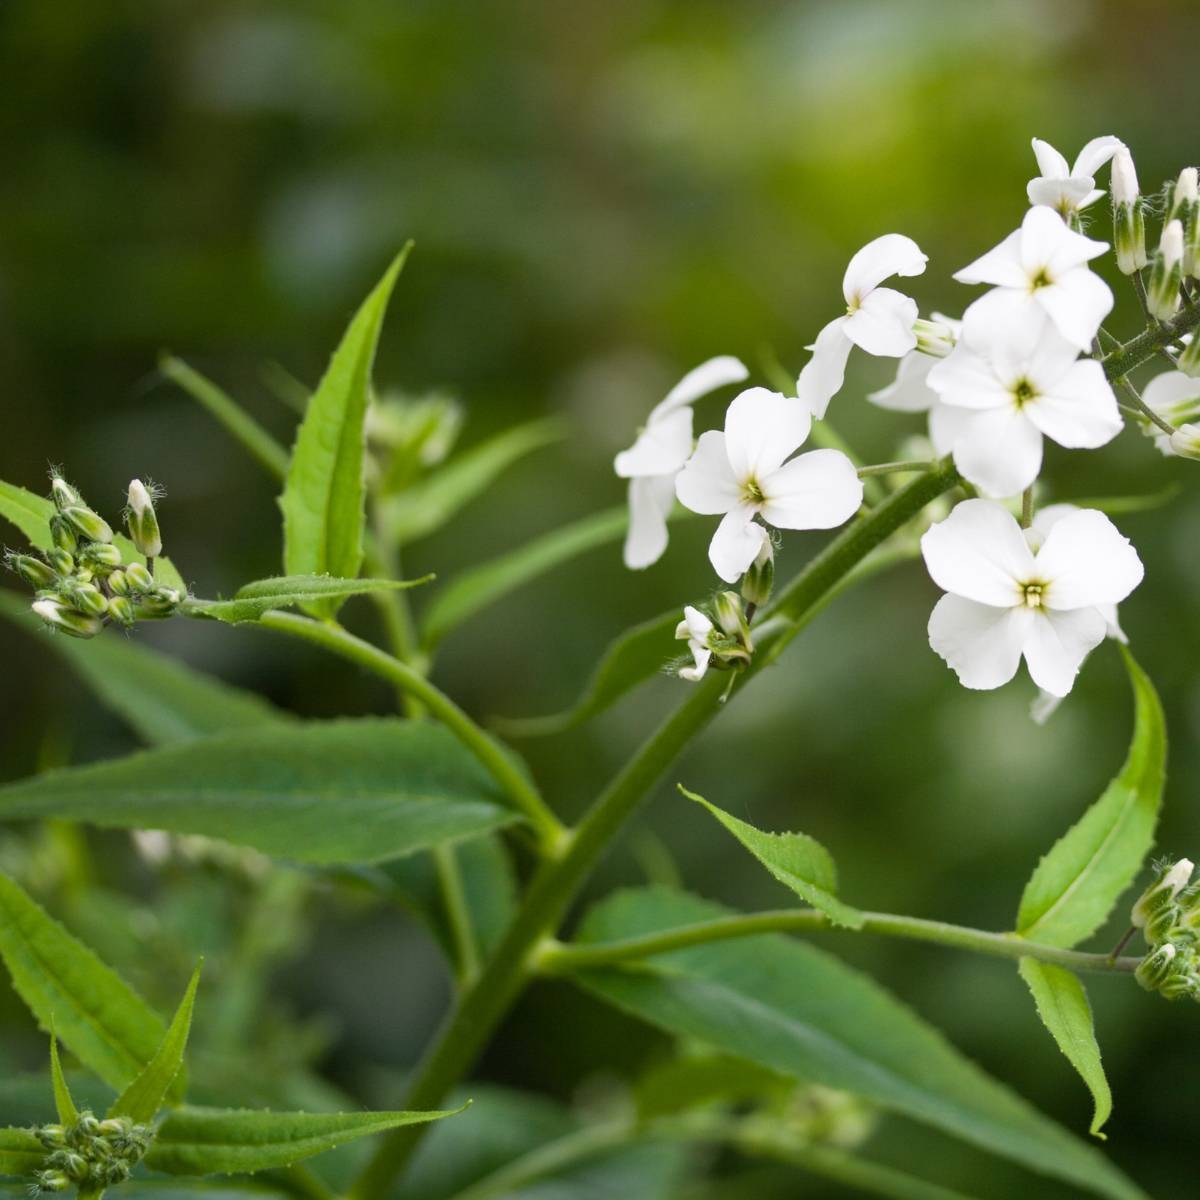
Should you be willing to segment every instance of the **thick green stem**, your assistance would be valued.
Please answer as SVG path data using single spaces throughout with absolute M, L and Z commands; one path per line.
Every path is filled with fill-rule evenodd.
M 471 914 L 466 898 L 460 865 L 453 845 L 443 844 L 435 847 L 432 851 L 447 922 L 453 944 L 457 978 L 460 987 L 470 986 L 480 969 L 479 952 Z
M 447 696 L 412 667 L 337 625 L 274 609 L 263 614 L 257 623 L 262 627 L 310 642 L 363 667 L 414 696 L 467 747 L 488 771 L 514 807 L 528 818 L 548 853 L 553 854 L 566 832 L 514 758 Z
M 854 932 L 831 924 L 825 914 L 813 909 L 787 909 L 725 917 L 655 934 L 613 942 L 588 945 L 543 944 L 538 961 L 539 971 L 557 975 L 592 967 L 614 965 L 696 945 L 763 934 L 819 930 Z M 939 921 L 883 913 L 865 912 L 861 932 L 928 942 L 1010 959 L 1030 958 L 1079 971 L 1106 973 L 1131 973 L 1141 960 L 1135 957 L 1115 958 L 1109 954 L 1082 952 L 1040 945 L 1013 933 L 996 933 Z
M 1170 321 L 1150 328 L 1104 357 L 1101 361 L 1108 379 L 1114 381 L 1126 375 L 1136 367 L 1185 334 L 1200 326 L 1200 306 L 1187 306 Z
M 704 678 L 642 746 L 595 801 L 575 831 L 564 839 L 562 857 L 546 861 L 534 876 L 519 911 L 473 987 L 464 991 L 415 1077 L 404 1106 L 414 1110 L 434 1108 L 471 1065 L 532 974 L 541 944 L 556 932 L 576 894 L 619 831 L 677 756 L 720 710 L 726 681 L 715 671 Z M 798 622 L 876 547 L 959 479 L 953 466 L 945 462 L 898 491 L 845 529 L 791 581 L 765 615 Z M 348 1195 L 354 1200 L 375 1200 L 384 1194 L 420 1139 L 422 1126 L 410 1126 L 387 1135 Z M 756 656 L 734 693 L 761 669 L 768 656 Z

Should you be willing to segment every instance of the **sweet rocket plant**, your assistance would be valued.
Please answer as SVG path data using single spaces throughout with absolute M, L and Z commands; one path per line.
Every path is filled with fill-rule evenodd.
M 584 1194 L 701 1195 L 717 1149 L 723 1178 L 759 1158 L 822 1177 L 859 1195 L 947 1196 L 923 1154 L 880 1164 L 866 1135 L 895 1111 L 1083 1195 L 1142 1200 L 1144 1191 L 1095 1148 L 994 1081 L 886 988 L 804 939 L 809 932 L 903 937 L 1011 961 L 1052 1038 L 1090 1092 L 1096 1136 L 1113 1112 L 1083 974 L 1129 981 L 1168 1000 L 1200 999 L 1200 890 L 1188 859 L 1158 862 L 1119 942 L 1089 947 L 1148 862 L 1165 787 L 1166 735 L 1162 706 L 1117 620 L 1118 603 L 1149 604 L 1140 555 L 1104 510 L 1135 513 L 1162 501 L 1152 496 L 1065 503 L 1042 448 L 1099 449 L 1127 430 L 1173 456 L 1199 458 L 1200 204 L 1193 167 L 1171 180 L 1153 255 L 1146 248 L 1147 205 L 1128 149 L 1109 136 L 1089 143 L 1072 167 L 1044 142 L 1020 227 L 954 279 L 993 289 L 971 301 L 948 281 L 937 302 L 964 316 L 919 319 L 917 302 L 881 284 L 925 271 L 926 257 L 909 237 L 888 233 L 856 253 L 842 281 L 846 312 L 822 328 L 796 384 L 784 369 L 742 390 L 695 440 L 693 403 L 720 387 L 752 382 L 739 358 L 714 357 L 681 379 L 614 463 L 630 504 L 553 529 L 441 583 L 402 578 L 398 563 L 520 458 L 561 436 L 558 424 L 536 421 L 454 454 L 459 407 L 442 395 L 397 399 L 371 379 L 385 312 L 408 251 L 400 253 L 353 317 L 286 448 L 213 382 L 169 356 L 161 371 L 216 417 L 281 489 L 283 570 L 216 599 L 199 596 L 163 550 L 158 491 L 135 480 L 128 488 L 123 536 L 56 470 L 47 496 L 0 482 L 0 512 L 30 545 L 7 556 L 26 596 L 0 595 L 0 615 L 58 639 L 50 644 L 148 745 L 141 753 L 66 767 L 0 786 L 0 821 L 56 821 L 49 845 L 74 864 L 83 835 L 65 823 L 101 826 L 119 879 L 118 829 L 157 849 L 139 860 L 139 891 L 170 896 L 174 864 L 200 858 L 248 932 L 212 956 L 215 981 L 197 995 L 198 973 L 170 1022 L 122 980 L 124 967 L 147 975 L 140 938 L 105 936 L 104 947 L 128 960 L 107 965 L 30 895 L 56 876 L 37 855 L 16 855 L 16 879 L 0 873 L 0 957 L 31 1017 L 52 1034 L 49 1082 L 17 1079 L 19 1095 L 55 1103 L 0 1131 L 0 1176 L 91 1200 L 129 1187 L 146 1200 L 217 1194 L 164 1176 L 233 1176 L 219 1194 L 358 1200 Z M 1008 931 L 866 909 L 842 896 L 832 854 L 803 831 L 765 832 L 679 783 L 678 818 L 711 819 L 794 900 L 787 908 L 742 913 L 687 890 L 668 860 L 669 883 L 619 890 L 576 919 L 576 903 L 602 860 L 681 755 L 769 667 L 786 692 L 785 651 L 845 588 L 920 557 L 929 577 L 928 644 L 968 690 L 1005 687 L 1026 663 L 1040 721 L 1075 687 L 1089 686 L 1084 663 L 1107 640 L 1128 674 L 1135 718 L 1128 756 L 1109 787 L 1035 863 Z M 678 606 L 620 634 L 566 713 L 482 724 L 435 682 L 441 642 L 497 601 L 599 545 L 641 570 L 664 555 L 672 501 L 720 521 L 708 547 L 714 585 L 679 584 Z M 346 895 L 345 913 L 416 914 L 438 948 L 454 990 L 445 1020 L 417 1063 L 378 1071 L 388 1108 L 375 1112 L 318 1072 L 310 1037 L 268 1006 L 267 971 L 299 963 L 309 898 Z M 540 977 L 564 980 L 660 1032 L 656 1061 L 618 1085 L 602 1062 L 611 1107 L 576 1112 L 489 1086 L 468 1112 L 473 1069 L 528 986 Z M 394 689 L 398 715 L 307 721 L 176 662 L 137 640 L 139 622 L 172 618 L 237 625 L 326 652 Z M 495 731 L 525 738 L 569 730 L 611 707 L 666 667 L 687 683 L 573 824 L 532 768 Z M 823 415 L 842 385 L 851 345 L 899 361 L 895 380 L 867 397 L 902 421 L 925 414 L 930 441 L 898 428 L 895 459 L 866 465 Z M 881 613 L 856 632 L 885 660 L 891 641 L 923 635 L 902 609 Z M 1096 171 L 1113 156 L 1114 264 L 1095 232 Z M 1139 331 L 1123 340 L 1104 324 L 1116 300 L 1099 273 L 1115 269 Z M 789 570 L 791 530 L 836 530 L 799 569 Z M 185 1076 L 182 1070 L 194 1003 L 216 1009 Z M 303 1161 L 369 1134 L 379 1138 L 369 1158 Z M 747 752 L 730 809 L 750 810 L 756 758 Z M 798 763 L 818 714 L 795 713 Z M 95 1112 L 75 1105 L 76 1081 L 89 1086 Z M 424 1019 L 389 997 L 398 1025 Z M 349 603 L 362 595 L 375 608 L 373 624 Z M 107 888 L 102 912 L 123 911 Z

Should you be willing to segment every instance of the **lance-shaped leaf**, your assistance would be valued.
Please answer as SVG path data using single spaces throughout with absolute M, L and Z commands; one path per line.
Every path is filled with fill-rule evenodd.
M 673 1034 L 700 1039 L 716 1048 L 800 1080 L 849 1091 L 1037 1171 L 1115 1200 L 1142 1200 L 1143 1193 L 1091 1146 L 1084 1144 L 966 1059 L 938 1032 L 869 978 L 803 941 L 776 935 L 762 935 L 734 941 L 714 942 L 637 960 L 630 967 L 583 968 L 574 977 L 592 993 Z M 586 918 L 579 937 L 586 943 L 616 942 L 731 915 L 726 908 L 666 888 L 624 891 L 598 905 Z
M 451 581 L 431 603 L 424 621 L 424 640 L 428 646 L 436 645 L 447 633 L 489 605 L 561 564 L 594 548 L 616 540 L 624 533 L 628 523 L 627 510 L 621 508 L 594 514 L 530 541 L 510 552 L 471 569 Z
M 1041 860 L 1023 892 L 1017 920 L 1017 932 L 1037 943 L 1070 948 L 1092 935 L 1104 923 L 1120 896 L 1136 877 L 1152 844 L 1162 798 L 1167 746 L 1164 713 L 1152 683 L 1127 650 L 1121 647 L 1135 698 L 1134 734 L 1123 768 L 1101 796 Z
M 385 536 L 400 546 L 440 529 L 464 506 L 488 488 L 505 469 L 532 451 L 561 439 L 564 427 L 555 419 L 539 419 L 509 429 L 457 456 L 416 485 L 388 498 L 382 507 Z
M 315 605 L 341 601 L 349 597 L 366 593 L 402 590 L 428 582 L 433 576 L 404 581 L 377 579 L 339 578 L 326 575 L 298 575 L 264 579 L 245 585 L 229 600 L 189 600 L 184 607 L 185 615 L 210 618 L 233 624 L 257 621 L 266 611 L 300 605 L 310 608 Z
M 552 735 L 575 727 L 604 711 L 637 686 L 659 673 L 680 647 L 672 638 L 682 616 L 679 607 L 627 630 L 609 646 L 583 692 L 571 707 L 559 713 L 527 718 L 495 718 L 494 725 L 509 737 L 535 737 Z
M 369 400 L 372 367 L 385 311 L 395 282 L 412 244 L 402 250 L 353 318 L 310 402 L 296 438 L 280 503 L 284 519 L 284 566 L 288 575 L 331 575 L 350 579 L 357 575 L 364 555 L 365 499 L 365 417 Z M 337 595 L 305 603 L 313 614 L 330 616 L 339 608 Z
M 47 1155 L 47 1151 L 38 1139 L 28 1128 L 0 1128 L 0 1176 L 21 1177 L 29 1176 L 41 1167 Z
M 162 745 L 217 733 L 290 720 L 289 716 L 253 694 L 225 684 L 131 638 L 113 632 L 85 641 L 67 637 L 45 637 L 40 621 L 31 612 L 27 601 L 9 590 L 0 590 L 0 615 L 39 638 L 40 643 L 65 660 L 107 707 L 126 720 L 147 744 Z
M 702 805 L 762 864 L 775 879 L 789 888 L 802 899 L 825 914 L 833 924 L 859 930 L 864 922 L 862 912 L 836 899 L 836 868 L 831 855 L 818 841 L 802 833 L 767 833 L 725 812 L 715 805 L 680 785 L 679 790 L 684 796 Z
M 50 1043 L 50 1052 L 52 1087 L 58 1121 L 65 1126 L 73 1124 L 78 1118 L 79 1114 L 62 1069 L 56 1036 L 52 1032 Z
M 108 1117 L 126 1116 L 136 1123 L 145 1124 L 151 1122 L 165 1102 L 172 1086 L 182 1070 L 191 1024 L 196 992 L 200 977 L 201 965 L 197 965 L 180 1004 L 156 1053 L 143 1070 L 118 1097 L 109 1110 Z
M 160 1017 L 109 967 L 49 915 L 12 880 L 0 874 L 0 953 L 16 991 L 44 1029 L 50 1030 L 73 1051 L 77 1058 L 114 1089 L 122 1089 L 135 1078 L 154 1054 L 166 1028 Z
M 463 1111 L 377 1112 L 318 1114 L 183 1107 L 172 1112 L 160 1128 L 145 1160 L 151 1169 L 177 1175 L 239 1174 L 279 1168 L 341 1146 L 356 1139 L 404 1126 L 440 1120 Z
M 512 822 L 517 816 L 504 806 L 490 777 L 449 731 L 431 723 L 369 718 L 260 727 L 159 748 L 88 766 L 53 771 L 0 788 L 0 818 L 66 817 L 112 828 L 153 829 L 210 836 L 295 861 L 328 865 L 386 860 L 443 842 L 477 835 Z M 153 1053 L 159 1039 L 155 1038 L 143 1062 Z
M 1032 993 L 1039 1016 L 1064 1055 L 1080 1075 L 1093 1096 L 1094 1113 L 1089 1132 L 1102 1138 L 1101 1129 L 1111 1113 L 1112 1097 L 1102 1065 L 1100 1051 L 1096 1038 L 1091 1008 L 1082 981 L 1069 970 L 1030 958 L 1021 958 L 1018 970 Z
M 159 361 L 159 367 L 164 377 L 176 384 L 208 411 L 227 432 L 248 451 L 273 478 L 283 481 L 288 467 L 288 452 L 280 443 L 219 386 L 182 360 L 171 355 L 163 355 Z

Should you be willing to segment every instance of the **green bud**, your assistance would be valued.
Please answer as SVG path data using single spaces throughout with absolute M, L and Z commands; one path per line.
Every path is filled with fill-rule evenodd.
M 115 569 L 108 575 L 107 580 L 108 587 L 114 595 L 123 597 L 129 594 L 130 589 L 126 572 L 122 569 Z
M 742 597 L 747 604 L 762 608 L 769 600 L 773 589 L 774 567 L 774 548 L 769 534 L 764 532 L 763 542 L 759 552 L 751 566 L 742 579 L 740 589 Z
M 733 591 L 723 591 L 715 595 L 713 605 L 718 625 L 727 637 L 742 643 L 749 643 L 750 634 L 740 598 Z
M 1140 986 L 1149 991 L 1156 991 L 1171 974 L 1177 951 L 1173 944 L 1167 943 L 1154 950 L 1141 961 L 1135 971 L 1135 977 Z
M 1177 361 L 1178 368 L 1192 378 L 1200 377 L 1200 338 L 1192 336 L 1187 342 Z
M 1161 320 L 1169 320 L 1177 312 L 1180 302 L 1180 287 L 1182 279 L 1183 239 L 1182 225 L 1176 220 L 1168 223 L 1163 230 L 1158 249 L 1154 256 L 1147 285 L 1147 307 L 1152 315 Z
M 1169 440 L 1170 452 L 1178 457 L 1195 460 L 1200 460 L 1200 424 L 1184 424 L 1176 430 Z
M 52 1155 L 48 1161 L 48 1165 L 67 1174 L 74 1181 L 85 1181 L 89 1173 L 90 1165 L 82 1155 L 70 1150 L 61 1150 Z
M 125 595 L 113 595 L 108 600 L 108 612 L 113 619 L 124 626 L 130 626 L 135 622 L 136 614 L 133 602 Z
M 1179 906 L 1173 902 L 1169 902 L 1148 915 L 1144 931 L 1145 938 L 1148 944 L 1155 945 L 1171 940 L 1169 936 L 1182 917 L 1182 912 Z
M 174 615 L 183 597 L 175 588 L 161 587 L 140 597 L 136 610 L 137 617 L 145 619 L 162 619 Z
M 1137 176 L 1132 158 L 1127 149 L 1121 148 L 1112 160 L 1111 173 L 1114 231 L 1114 244 L 1119 270 L 1125 274 L 1132 275 L 1146 265 L 1145 227 Z
M 54 504 L 60 512 L 66 508 L 83 504 L 81 494 L 60 476 L 56 474 L 51 474 L 51 493 Z
M 1174 862 L 1166 861 L 1157 865 L 1155 880 L 1143 893 L 1135 903 L 1131 912 L 1131 924 L 1140 929 L 1145 929 L 1151 918 L 1160 911 L 1174 904 L 1175 899 L 1188 883 L 1194 868 L 1193 863 L 1186 858 Z
M 63 549 L 55 548 L 46 553 L 47 561 L 56 574 L 63 577 L 72 575 L 75 570 L 75 560 L 71 553 Z
M 32 587 L 37 590 L 48 589 L 56 584 L 57 574 L 42 560 L 29 555 L 11 554 L 6 557 L 6 564 Z
M 104 615 L 108 607 L 108 600 L 100 590 L 90 583 L 74 583 L 63 589 L 63 596 L 71 606 L 88 615 L 100 617 Z
M 158 557 L 163 552 L 159 527 L 153 502 L 150 492 L 140 480 L 134 479 L 128 486 L 128 506 L 126 512 L 126 521 L 130 536 L 139 552 L 149 558 Z
M 35 1172 L 34 1178 L 36 1185 L 40 1190 L 48 1192 L 65 1192 L 73 1185 L 70 1179 L 64 1172 L 51 1170 Z
M 60 1124 L 48 1124 L 35 1129 L 35 1134 L 44 1147 L 48 1150 L 56 1150 L 62 1148 L 65 1144 L 66 1129 Z
M 912 331 L 917 340 L 917 347 L 921 352 L 934 357 L 942 358 L 948 356 L 955 346 L 957 339 L 954 327 L 935 318 L 939 315 L 934 313 L 934 320 L 919 319 L 914 323 Z
M 125 567 L 125 574 L 130 590 L 135 593 L 148 593 L 154 589 L 154 581 L 150 571 L 141 563 L 131 563 Z
M 111 543 L 97 542 L 91 542 L 84 545 L 78 555 L 80 561 L 94 568 L 106 570 L 118 567 L 122 564 L 123 559 L 120 549 Z
M 73 553 L 77 550 L 78 539 L 70 524 L 57 514 L 50 522 L 50 528 L 53 544 L 58 548 Z
M 1176 954 L 1172 961 L 1171 969 L 1166 978 L 1159 987 L 1160 994 L 1169 1000 L 1195 997 L 1200 989 L 1200 977 L 1197 973 L 1197 962 L 1195 950 L 1189 947 L 1182 948 L 1176 947 Z
M 92 541 L 112 542 L 113 532 L 110 526 L 97 513 L 83 505 L 73 505 L 62 510 L 62 515 L 79 535 Z
M 34 602 L 33 609 L 46 624 L 71 636 L 82 638 L 90 638 L 101 632 L 103 627 L 101 621 L 95 617 L 68 607 L 55 599 L 46 598 Z

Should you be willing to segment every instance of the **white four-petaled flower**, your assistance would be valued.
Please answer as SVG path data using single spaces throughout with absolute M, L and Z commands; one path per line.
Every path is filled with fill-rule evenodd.
M 688 373 L 653 410 L 634 444 L 616 456 L 613 466 L 618 476 L 629 480 L 628 496 L 630 512 L 629 526 L 624 547 L 624 564 L 633 570 L 648 567 L 660 558 L 668 543 L 667 517 L 674 502 L 674 479 L 694 449 L 691 404 L 706 394 L 728 384 L 745 381 L 749 370 L 737 359 L 730 356 L 718 356 L 708 360 Z
M 726 412 L 724 430 L 702 433 L 695 451 L 675 481 L 678 499 L 695 513 L 724 516 L 711 540 L 709 557 L 719 577 L 733 583 L 748 569 L 763 546 L 763 532 L 754 522 L 757 515 L 772 526 L 787 529 L 828 529 L 846 522 L 861 506 L 863 489 L 854 466 L 839 450 L 818 449 L 785 461 L 807 439 L 812 419 L 807 409 L 796 400 L 762 388 L 751 388 L 737 395 Z
M 984 336 L 1035 314 L 1047 317 L 1067 340 L 1083 352 L 1089 349 L 1102 321 L 1114 307 L 1111 289 L 1086 264 L 1109 249 L 1107 243 L 1090 239 L 1068 228 L 1062 217 L 1048 207 L 1033 207 L 1026 213 L 1021 227 L 1002 242 L 953 276 L 961 283 L 993 285 L 993 289 L 974 302 L 963 315 L 965 339 Z
M 694 661 L 694 666 L 679 667 L 678 675 L 689 682 L 698 682 L 707 671 L 712 655 L 709 639 L 714 630 L 713 622 L 703 613 L 689 605 L 684 607 L 684 618 L 677 626 L 675 634 L 676 639 L 686 639 Z
M 1111 134 L 1090 140 L 1080 152 L 1073 165 L 1069 165 L 1064 156 L 1048 143 L 1036 138 L 1032 139 L 1032 146 L 1041 174 L 1028 183 L 1027 192 L 1031 205 L 1047 206 L 1065 216 L 1085 208 L 1105 194 L 1095 187 L 1095 174 L 1125 143 Z
M 936 604 L 927 627 L 931 646 L 954 670 L 965 687 L 991 690 L 1013 679 L 1023 655 L 1035 684 L 1055 696 L 1066 696 L 1086 655 L 1105 638 L 1108 628 L 1105 609 L 1125 599 L 1142 580 L 1143 568 L 1136 551 L 1102 512 L 1081 509 L 1055 522 L 1036 553 L 1015 519 L 1003 506 L 983 499 L 961 502 L 945 520 L 929 528 L 920 542 L 927 569 L 935 583 L 947 593 Z
M 915 301 L 899 292 L 879 285 L 893 275 L 914 276 L 924 272 L 928 258 L 911 238 L 895 233 L 881 236 L 861 248 L 851 259 L 842 281 L 846 312 L 826 325 L 817 336 L 810 361 L 803 367 L 797 383 L 797 395 L 817 418 L 823 418 L 831 398 L 841 388 L 851 344 L 873 355 L 899 358 L 917 345 L 912 328 L 919 312 Z
M 1060 336 L 1052 325 L 1027 316 L 1009 327 L 990 331 L 990 338 L 973 342 L 963 338 L 948 357 L 931 367 L 926 381 L 947 407 L 965 410 L 965 418 L 951 431 L 954 462 L 964 477 L 990 497 L 1009 497 L 1032 485 L 1041 468 L 1043 434 L 1067 448 L 1094 448 L 1109 442 L 1123 428 L 1117 402 L 1099 362 L 1079 358 L 1075 347 Z

